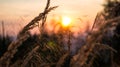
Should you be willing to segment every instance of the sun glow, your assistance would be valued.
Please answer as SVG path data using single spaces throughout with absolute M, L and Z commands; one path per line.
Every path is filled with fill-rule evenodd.
M 63 16 L 62 19 L 62 25 L 66 27 L 67 26 L 71 23 L 71 19 L 69 17 L 65 16 Z

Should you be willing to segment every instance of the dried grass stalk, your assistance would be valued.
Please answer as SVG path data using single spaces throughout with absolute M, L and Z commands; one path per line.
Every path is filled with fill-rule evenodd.
M 36 52 L 39 48 L 39 46 L 37 46 L 33 49 L 32 50 L 32 51 L 28 53 L 28 55 L 23 62 L 23 65 L 22 63 L 21 67 L 25 67 L 26 65 L 33 56 L 34 52 Z
M 68 52 L 62 56 L 59 60 L 56 65 L 56 67 L 62 67 L 64 64 L 66 60 L 70 55 L 70 53 Z
M 44 25 L 47 14 L 52 10 L 56 8 L 57 8 L 57 6 L 53 7 L 49 7 L 50 5 L 50 0 L 47 0 L 47 4 L 45 9 L 44 12 L 40 13 L 39 16 L 35 17 L 31 22 L 26 25 L 18 35 L 18 36 L 17 40 L 12 42 L 9 46 L 7 51 L 6 52 L 0 59 L 0 67 L 8 67 L 12 58 L 13 58 L 15 53 L 17 52 L 17 48 L 22 45 L 20 44 L 25 41 L 27 38 L 28 40 L 29 34 L 28 33 L 30 29 L 32 29 L 37 26 L 39 26 L 35 24 L 38 23 L 39 23 L 40 20 L 44 20 L 43 24 L 42 22 L 42 27 Z
M 8 48 L 8 50 L 0 59 L 0 67 L 9 67 L 10 61 L 14 56 L 13 56 L 17 51 L 17 47 L 19 47 L 22 43 L 24 41 L 30 36 L 28 35 L 23 35 L 25 36 L 20 36 L 22 37 L 18 39 L 14 42 L 12 42 Z
M 120 23 L 120 22 L 116 22 L 118 23 L 115 22 L 120 20 L 120 17 L 116 17 L 116 18 L 108 20 L 103 22 L 104 23 L 99 26 L 97 31 L 93 32 L 92 33 L 89 37 L 88 35 L 88 39 L 86 45 L 83 46 L 80 50 L 78 54 L 77 60 L 75 61 L 72 67 L 85 67 L 86 63 L 87 59 L 88 61 L 88 56 L 90 55 L 97 44 L 95 43 L 98 43 L 101 39 L 106 31 L 107 31 L 108 27 L 112 27 L 110 26 L 114 23 L 116 23 L 116 25 Z M 114 51 L 113 49 L 109 48 L 110 49 Z M 97 24 L 97 21 L 96 22 Z M 102 22 L 101 21 L 101 23 L 102 23 Z M 107 48 L 108 48 L 108 47 L 107 46 Z

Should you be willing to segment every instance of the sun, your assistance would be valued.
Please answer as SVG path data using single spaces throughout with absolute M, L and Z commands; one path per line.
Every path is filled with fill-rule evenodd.
M 66 27 L 67 26 L 71 23 L 71 18 L 67 17 L 68 16 L 63 16 L 62 19 L 62 25 Z

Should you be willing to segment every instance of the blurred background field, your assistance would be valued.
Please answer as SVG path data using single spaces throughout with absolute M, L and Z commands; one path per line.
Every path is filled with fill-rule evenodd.
M 35 16 L 32 16 L 31 21 L 25 18 L 20 16 L 20 20 L 16 20 L 17 23 L 7 22 L 7 23 L 5 22 L 9 20 L 1 20 L 0 27 L 0 67 L 120 67 L 120 38 L 120 1 L 118 0 L 105 0 L 103 4 L 100 5 L 104 8 L 98 7 L 103 10 L 91 15 L 91 14 L 86 15 L 82 15 L 82 17 L 76 17 L 77 10 L 79 10 L 79 7 L 75 8 L 76 12 L 74 10 L 72 14 L 68 12 L 63 12 L 63 13 L 59 11 L 61 7 L 57 4 L 62 2 L 58 2 L 50 0 L 45 1 L 41 0 L 44 4 L 42 4 L 42 6 L 38 7 L 44 10 L 41 10 L 39 14 Z M 87 8 L 83 8 L 80 15 L 81 15 L 83 10 L 84 14 L 91 13 L 95 13 L 93 12 L 86 12 Z M 89 1 L 85 0 L 85 4 L 89 4 Z M 95 11 L 99 8 L 94 8 Z M 62 7 L 67 7 L 64 5 L 62 5 Z M 99 1 L 97 1 L 93 3 L 97 3 Z M 38 6 L 33 9 L 37 9 Z M 30 22 L 28 23 L 22 23 L 24 22 Z M 72 3 L 73 2 L 69 2 L 67 3 Z M 46 6 L 45 4 L 44 2 L 46 2 Z M 4 1 L 1 2 L 5 3 Z M 58 13 L 58 15 L 55 14 Z

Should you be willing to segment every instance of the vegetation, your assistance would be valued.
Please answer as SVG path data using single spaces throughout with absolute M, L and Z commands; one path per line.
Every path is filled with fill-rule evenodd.
M 71 42 L 73 36 L 72 32 L 69 31 L 69 29 L 66 29 L 64 32 L 63 29 L 59 30 L 59 33 L 56 34 L 54 33 L 50 35 L 47 32 L 44 28 L 45 28 L 45 25 L 48 13 L 58 7 L 57 6 L 51 7 L 50 6 L 50 0 L 47 0 L 47 3 L 45 8 L 43 12 L 41 13 L 25 26 L 19 33 L 16 40 L 14 41 L 12 41 L 11 37 L 4 37 L 0 36 L 0 67 L 120 67 L 120 43 L 120 21 L 119 23 L 120 17 L 120 8 L 120 1 L 118 0 L 106 0 L 106 4 L 104 4 L 104 11 L 100 13 L 98 13 L 95 19 L 92 29 L 90 30 L 87 29 L 86 32 L 88 34 L 86 38 L 82 41 L 84 45 L 82 45 L 78 50 L 77 48 L 77 53 L 74 53 L 74 55 L 71 54 L 71 52 L 70 48 L 72 43 Z M 37 34 L 31 35 L 30 32 L 30 30 L 34 28 L 38 26 L 40 34 Z M 65 35 L 68 39 L 67 43 L 64 40 Z M 68 45 L 67 50 L 65 46 L 66 43 L 67 45 Z M 81 40 L 83 39 L 79 39 L 77 40 Z M 41 21 L 42 23 L 39 22 Z

